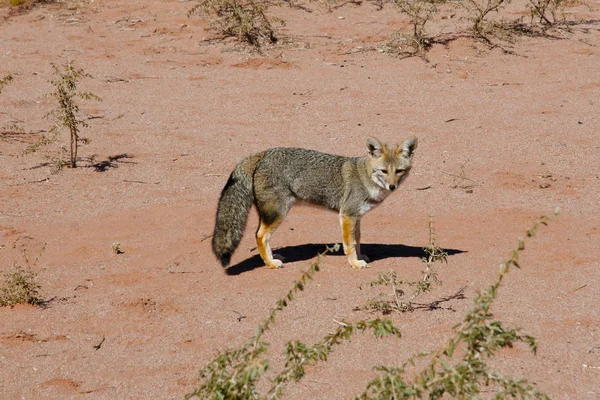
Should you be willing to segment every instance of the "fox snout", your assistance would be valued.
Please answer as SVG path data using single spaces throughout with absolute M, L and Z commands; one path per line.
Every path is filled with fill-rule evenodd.
M 399 186 L 403 177 L 401 172 L 399 175 L 394 174 L 394 175 L 387 173 L 387 170 L 375 170 L 372 176 L 373 181 L 381 188 L 385 190 L 391 191 L 395 191 Z

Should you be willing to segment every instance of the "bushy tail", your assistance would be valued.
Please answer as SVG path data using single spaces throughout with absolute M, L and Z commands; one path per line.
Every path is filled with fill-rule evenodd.
M 230 259 L 233 253 L 238 246 L 241 240 L 245 229 L 249 211 L 254 201 L 253 188 L 253 175 L 257 165 L 263 157 L 264 153 L 259 153 L 242 160 L 233 171 L 221 193 L 217 210 L 216 221 L 212 239 L 212 248 L 214 253 L 224 267 L 230 263 Z

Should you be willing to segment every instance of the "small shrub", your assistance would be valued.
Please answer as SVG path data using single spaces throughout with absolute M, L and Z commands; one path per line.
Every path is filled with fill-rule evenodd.
M 447 0 L 393 0 L 394 4 L 398 7 L 399 11 L 409 17 L 412 28 L 412 33 L 405 35 L 398 33 L 394 34 L 388 44 L 384 47 L 384 51 L 395 53 L 401 55 L 417 55 L 422 56 L 431 46 L 433 42 L 433 38 L 427 34 L 426 28 L 426 24 L 435 18 L 439 10 L 440 5 L 444 4 Z M 402 41 L 412 47 L 412 51 L 404 51 L 402 45 Z
M 216 18 L 211 24 L 211 29 L 226 38 L 231 37 L 235 38 L 242 42 L 253 46 L 259 48 L 264 44 L 272 44 L 277 42 L 278 38 L 275 29 L 272 25 L 277 24 L 283 25 L 283 21 L 274 18 L 270 18 L 266 16 L 267 3 L 251 0 L 198 0 L 199 4 L 195 5 L 188 13 L 188 16 L 199 13 L 209 16 L 215 16 Z
M 123 254 L 123 250 L 121 248 L 121 244 L 118 242 L 114 242 L 111 247 L 113 252 L 113 253 L 118 254 Z
M 468 18 L 472 23 L 471 29 L 474 34 L 479 37 L 485 39 L 489 42 L 487 36 L 504 30 L 504 24 L 494 22 L 489 20 L 488 18 L 491 13 L 499 13 L 506 5 L 510 4 L 511 0 L 464 0 L 459 3 L 467 10 L 469 15 Z
M 441 283 L 438 278 L 437 273 L 435 270 L 435 263 L 443 263 L 447 264 L 448 253 L 439 246 L 437 242 L 437 237 L 434 225 L 434 220 L 432 216 L 429 216 L 428 231 L 429 240 L 427 245 L 423 249 L 426 255 L 426 256 L 421 259 L 425 266 L 421 280 L 417 284 L 416 294 L 430 291 L 433 283 Z
M 5 273 L 5 281 L 0 290 L 0 306 L 4 307 L 8 306 L 13 307 L 17 304 L 25 304 L 40 305 L 44 303 L 39 293 L 41 286 L 35 282 L 38 275 L 29 268 L 26 269 L 20 266 L 15 266 L 12 272 Z
M 43 4 L 48 4 L 55 3 L 57 0 L 8 0 L 6 1 L 0 1 L 0 4 L 5 3 L 9 4 L 11 7 L 7 16 L 8 17 L 24 13 L 33 9 L 38 5 Z
M 551 27 L 565 23 L 564 8 L 565 0 L 529 0 L 528 8 L 530 12 L 532 23 L 536 23 L 545 28 Z
M 40 139 L 35 143 L 27 147 L 23 154 L 35 153 L 40 147 L 45 146 L 56 141 L 60 132 L 63 128 L 67 128 L 70 133 L 70 148 L 68 152 L 69 160 L 68 164 L 63 161 L 61 156 L 54 164 L 56 169 L 61 169 L 65 164 L 73 168 L 77 168 L 77 157 L 79 144 L 89 142 L 89 140 L 80 136 L 81 131 L 79 127 L 88 127 L 87 122 L 79 117 L 79 106 L 76 102 L 76 98 L 87 100 L 94 100 L 101 101 L 99 97 L 89 92 L 77 92 L 78 83 L 81 78 L 91 76 L 82 69 L 76 69 L 72 62 L 68 61 L 61 69 L 55 63 L 50 64 L 54 70 L 55 78 L 50 81 L 55 90 L 48 95 L 54 97 L 58 102 L 58 107 L 54 110 L 45 115 L 46 118 L 52 117 L 54 120 L 54 124 L 50 130 L 51 136 L 49 137 L 42 135 Z M 63 153 L 68 151 L 64 148 Z
M 381 286 L 389 288 L 389 294 L 370 299 L 363 308 L 367 310 L 378 311 L 385 315 L 395 311 L 400 312 L 414 311 L 416 309 L 428 309 L 439 308 L 439 303 L 453 299 L 460 299 L 464 298 L 461 291 L 450 297 L 427 304 L 415 303 L 416 298 L 421 294 L 430 291 L 434 283 L 441 284 L 435 269 L 435 264 L 439 262 L 447 263 L 447 254 L 437 243 L 433 217 L 429 216 L 428 232 L 429 240 L 427 245 L 422 249 L 426 255 L 422 260 L 425 265 L 421 279 L 416 282 L 406 282 L 399 280 L 396 272 L 392 270 L 385 272 L 379 274 L 379 278 L 375 281 L 370 283 L 371 287 Z M 409 288 L 413 288 L 411 297 L 406 299 L 406 294 L 409 290 Z
M 10 73 L 3 78 L 0 78 L 0 94 L 1 94 L 4 87 L 13 80 L 13 77 Z

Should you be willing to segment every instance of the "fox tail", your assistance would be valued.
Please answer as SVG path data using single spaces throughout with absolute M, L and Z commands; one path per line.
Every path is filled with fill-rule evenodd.
M 238 246 L 242 238 L 246 225 L 250 208 L 254 202 L 253 185 L 253 179 L 254 171 L 265 153 L 259 153 L 244 159 L 239 163 L 231 174 L 226 184 L 221 193 L 217 210 L 215 226 L 212 238 L 212 250 L 221 263 L 224 268 L 230 263 L 231 256 Z

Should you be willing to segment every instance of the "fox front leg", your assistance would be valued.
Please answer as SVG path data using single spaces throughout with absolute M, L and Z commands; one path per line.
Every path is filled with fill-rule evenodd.
M 362 268 L 367 267 L 367 262 L 359 259 L 357 251 L 357 244 L 356 229 L 360 222 L 355 218 L 344 215 L 340 215 L 340 222 L 342 230 L 344 252 L 348 258 L 349 264 L 354 268 Z M 358 226 L 359 230 L 360 226 Z
M 361 221 L 360 219 L 356 221 L 355 228 L 355 233 L 356 249 L 357 257 L 359 260 L 363 260 L 368 263 L 369 262 L 370 262 L 369 258 L 365 255 L 361 253 L 361 231 L 360 224 L 361 226 Z

